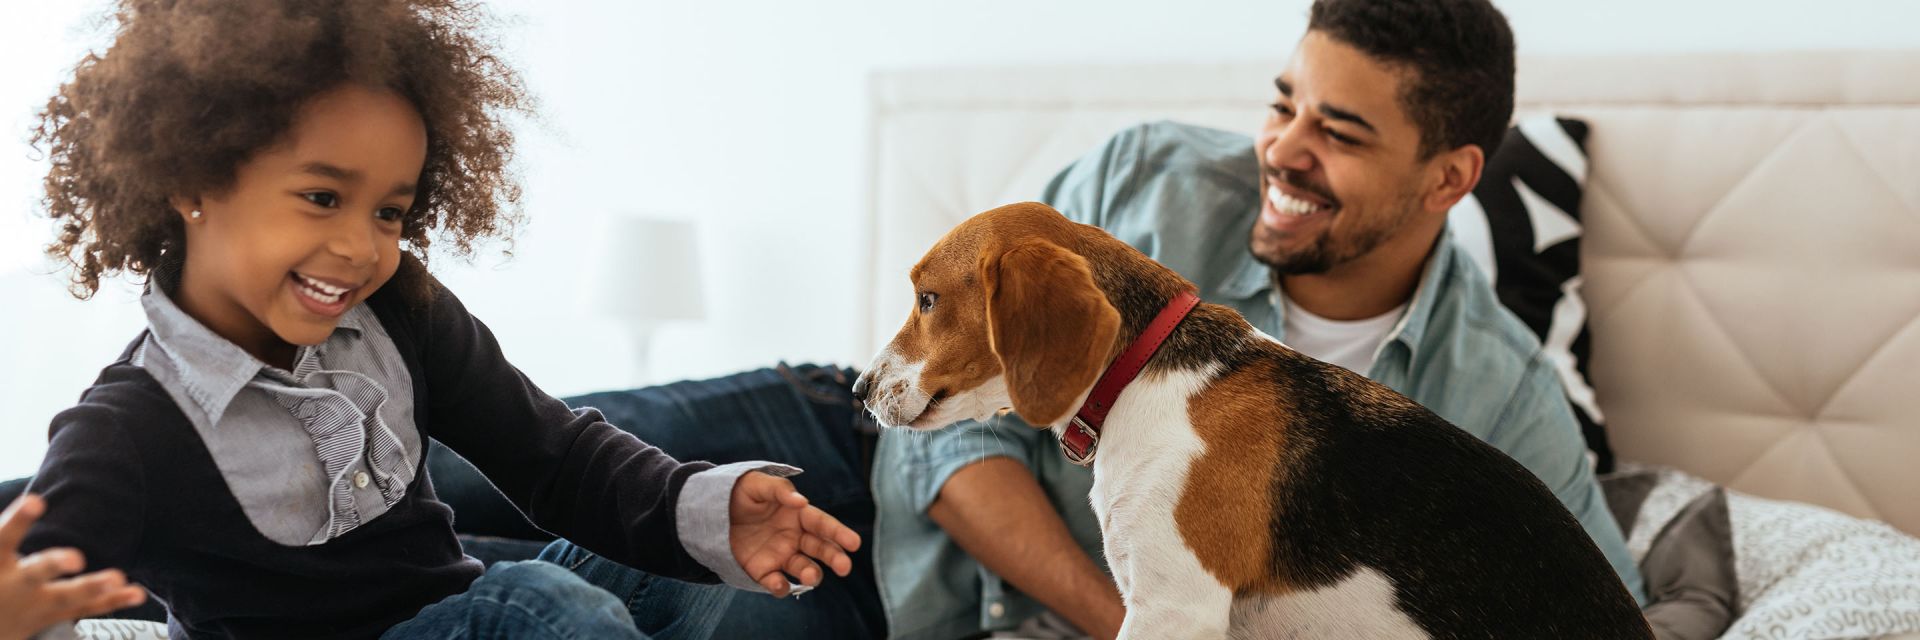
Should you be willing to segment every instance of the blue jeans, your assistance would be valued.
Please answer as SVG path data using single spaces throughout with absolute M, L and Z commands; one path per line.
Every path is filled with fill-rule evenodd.
M 688 592 L 720 592 L 729 594 L 712 626 L 712 638 L 786 638 L 848 640 L 886 637 L 886 623 L 872 567 L 873 507 L 867 471 L 871 443 L 854 424 L 863 417 L 850 397 L 853 371 L 832 367 L 781 367 L 695 382 L 682 382 L 634 391 L 599 393 L 567 399 L 570 405 L 599 407 L 612 423 L 682 460 L 706 460 L 721 464 L 748 459 L 788 463 L 806 470 L 791 480 L 810 501 L 861 534 L 864 545 L 853 555 L 853 572 L 845 579 L 828 573 L 819 587 L 797 598 L 776 599 L 767 594 L 735 590 L 721 585 L 695 585 L 654 577 L 594 555 L 562 539 L 544 550 L 541 557 L 570 568 L 603 586 L 609 582 L 637 585 L 628 591 L 614 589 L 614 594 L 627 600 L 644 630 L 649 616 L 687 614 L 692 602 L 711 603 Z
M 615 596 L 555 564 L 537 561 L 496 563 L 465 592 L 428 606 L 410 620 L 392 628 L 382 635 L 383 640 L 446 639 L 468 640 L 521 638 L 563 640 L 605 638 L 646 640 L 625 606 Z
M 808 603 L 796 598 L 777 600 L 766 594 L 743 591 L 719 584 L 698 584 L 660 577 L 607 560 L 562 539 L 548 545 L 534 561 L 496 563 L 465 592 L 427 607 L 414 618 L 387 631 L 382 640 L 451 639 L 589 639 L 694 640 L 748 638 L 857 638 L 865 635 L 861 613 L 842 590 L 829 590 L 823 599 L 807 593 Z
M 658 640 L 817 638 L 822 639 L 855 639 L 871 636 L 865 626 L 866 615 L 844 587 L 818 589 L 796 598 L 776 599 L 767 594 L 745 591 L 719 584 L 695 584 L 655 576 L 600 557 L 563 539 L 547 547 L 539 558 L 573 570 L 575 574 L 611 592 L 615 599 L 624 603 L 637 628 Z
M 792 481 L 810 501 L 860 533 L 866 545 L 853 554 L 854 570 L 846 579 L 829 574 L 818 588 L 798 598 L 779 599 L 717 585 L 696 585 L 658 577 L 620 565 L 561 540 L 540 551 L 539 558 L 568 569 L 622 604 L 642 632 L 665 638 L 814 638 L 835 640 L 886 637 L 886 623 L 872 567 L 873 502 L 867 482 L 872 438 L 855 422 L 862 418 L 850 394 L 854 373 L 839 367 L 783 366 L 719 378 L 566 398 L 568 405 L 598 407 L 611 423 L 682 460 L 705 460 L 720 463 L 759 459 L 790 464 L 806 470 Z M 437 493 L 454 509 L 468 554 L 486 560 L 531 558 L 526 549 L 549 537 L 529 524 L 477 471 L 436 443 L 428 461 Z

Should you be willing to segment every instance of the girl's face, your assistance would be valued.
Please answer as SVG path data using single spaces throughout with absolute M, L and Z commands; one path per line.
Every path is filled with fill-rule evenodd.
M 428 147 L 424 121 L 408 100 L 388 90 L 357 85 L 344 85 L 320 94 L 300 110 L 285 138 L 239 166 L 232 188 L 221 193 L 173 201 L 186 223 L 187 257 L 175 303 L 216 333 L 270 364 L 289 366 L 295 345 L 317 345 L 328 338 L 342 315 L 386 283 L 399 267 L 402 218 L 412 205 Z

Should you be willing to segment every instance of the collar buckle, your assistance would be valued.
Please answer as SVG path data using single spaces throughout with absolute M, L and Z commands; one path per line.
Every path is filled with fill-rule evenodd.
M 1085 467 L 1092 464 L 1097 450 L 1099 435 L 1081 416 L 1075 415 L 1067 426 L 1059 442 L 1064 456 L 1073 464 Z
M 1116 360 L 1109 364 L 1060 436 L 1060 448 L 1070 462 L 1083 467 L 1091 465 L 1096 452 L 1100 429 L 1121 392 L 1130 384 L 1167 338 L 1201 301 L 1191 291 L 1182 291 L 1169 300 L 1144 331 L 1134 338 Z

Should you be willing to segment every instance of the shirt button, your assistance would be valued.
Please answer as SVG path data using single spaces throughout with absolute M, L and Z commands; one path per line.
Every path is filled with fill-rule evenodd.
M 369 483 L 370 477 L 366 472 L 362 471 L 360 472 L 356 472 L 353 478 L 353 483 L 356 488 L 365 489 Z
M 990 605 L 988 609 L 989 615 L 994 618 L 999 618 L 1004 616 L 1005 612 L 1005 606 L 1001 603 L 995 602 Z

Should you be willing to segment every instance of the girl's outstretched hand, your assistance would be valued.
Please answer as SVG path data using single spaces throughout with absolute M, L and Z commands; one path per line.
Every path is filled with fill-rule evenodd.
M 730 542 L 734 556 L 747 575 L 776 597 L 784 597 L 791 592 L 790 582 L 811 587 L 819 584 L 823 577 L 818 563 L 824 563 L 837 575 L 845 577 L 853 568 L 849 552 L 858 549 L 861 543 L 859 535 L 830 515 L 810 505 L 789 480 L 758 472 L 741 475 L 732 490 L 730 509 Z
M 0 513 L 0 640 L 25 639 L 54 624 L 106 613 L 137 605 L 145 601 L 145 589 L 128 583 L 125 576 L 116 568 L 70 577 L 85 568 L 84 558 L 78 550 L 66 548 L 46 549 L 23 558 L 17 552 L 31 525 L 45 512 L 45 502 L 37 496 L 24 494 Z

